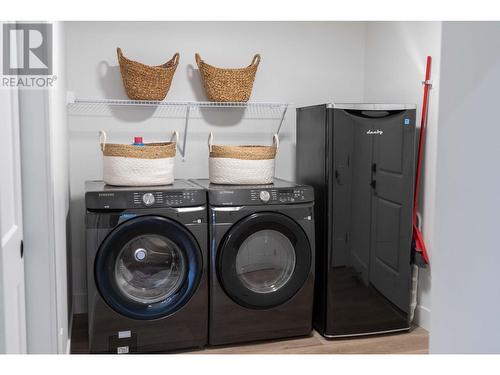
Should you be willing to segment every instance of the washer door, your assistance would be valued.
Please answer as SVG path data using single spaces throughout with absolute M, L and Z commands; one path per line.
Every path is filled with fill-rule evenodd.
M 219 279 L 226 292 L 234 301 L 243 306 L 258 309 L 271 308 L 282 304 L 294 296 L 304 284 L 310 272 L 312 254 L 308 238 L 300 226 L 292 219 L 282 214 L 267 212 L 253 214 L 235 223 L 226 235 L 219 248 L 217 262 Z
M 157 216 L 141 216 L 125 222 L 112 231 L 103 242 L 97 254 L 94 266 L 96 284 L 103 299 L 118 313 L 136 319 L 155 319 L 172 314 L 184 305 L 190 298 L 196 289 L 200 280 L 202 271 L 202 261 L 201 252 L 195 238 L 184 226 L 172 220 Z

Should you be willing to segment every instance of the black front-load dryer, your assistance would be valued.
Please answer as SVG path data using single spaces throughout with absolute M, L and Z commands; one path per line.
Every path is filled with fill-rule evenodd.
M 101 181 L 90 181 L 86 183 L 86 230 L 89 344 L 91 353 L 107 352 L 116 353 L 173 351 L 185 348 L 205 346 L 207 339 L 208 292 L 207 287 L 207 226 L 206 191 L 188 181 L 176 180 L 173 185 L 167 186 L 127 188 L 107 186 Z
M 209 344 L 216 345 L 258 340 L 283 338 L 310 334 L 312 330 L 314 229 L 313 214 L 313 189 L 307 186 L 291 183 L 276 179 L 274 184 L 253 186 L 243 185 L 215 185 L 206 180 L 192 180 L 208 190 L 210 245 L 210 276 Z

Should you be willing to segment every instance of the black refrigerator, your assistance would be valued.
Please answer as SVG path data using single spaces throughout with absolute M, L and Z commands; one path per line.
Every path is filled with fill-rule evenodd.
M 325 337 L 341 337 L 404 331 L 409 329 L 411 269 L 412 214 L 415 170 L 415 105 L 387 104 L 324 104 L 297 109 L 296 156 L 296 175 L 298 182 L 314 186 L 315 192 L 316 258 L 316 275 L 314 317 L 314 326 Z

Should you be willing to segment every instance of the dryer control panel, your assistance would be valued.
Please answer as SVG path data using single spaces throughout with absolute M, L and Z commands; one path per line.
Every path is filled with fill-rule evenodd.
M 286 189 L 278 189 L 271 186 L 267 187 L 263 186 L 256 186 L 245 189 L 228 189 L 218 188 L 213 190 L 209 190 L 209 203 L 214 206 L 236 206 L 253 205 L 251 206 L 261 205 L 296 204 L 312 202 L 314 199 L 314 192 L 312 187 L 306 186 L 298 186 Z
M 273 183 L 269 184 L 251 185 L 233 185 L 213 184 L 207 179 L 197 179 L 192 181 L 208 191 L 208 203 L 213 206 L 233 206 L 237 207 L 246 205 L 257 206 L 310 203 L 314 201 L 314 190 L 311 186 L 299 184 L 275 178 Z
M 299 188 L 287 189 L 251 189 L 249 192 L 250 200 L 257 203 L 276 204 L 298 203 L 303 202 L 310 201 L 307 193 L 306 188 Z

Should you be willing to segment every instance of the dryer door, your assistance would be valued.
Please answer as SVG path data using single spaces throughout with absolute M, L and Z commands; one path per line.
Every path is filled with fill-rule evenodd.
M 182 225 L 172 220 L 158 216 L 141 216 L 125 222 L 112 231 L 102 243 L 95 260 L 94 269 L 96 284 L 102 297 L 115 311 L 126 316 L 137 319 L 156 319 L 173 313 L 187 303 L 197 287 L 202 273 L 202 260 L 200 248 L 191 233 Z
M 311 270 L 312 251 L 307 236 L 299 224 L 290 218 L 282 214 L 267 212 L 253 214 L 244 218 L 232 226 L 219 247 L 217 262 L 219 279 L 227 294 L 237 303 L 245 307 L 260 309 L 271 308 L 284 303 L 294 296 L 304 284 Z

